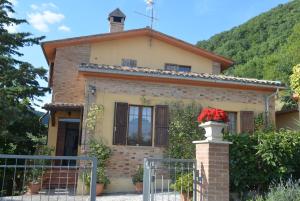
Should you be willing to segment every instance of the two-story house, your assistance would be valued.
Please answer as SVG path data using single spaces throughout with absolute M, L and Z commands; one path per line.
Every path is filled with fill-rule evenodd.
M 111 147 L 112 153 L 107 169 L 111 182 L 106 191 L 110 192 L 133 191 L 131 176 L 135 171 L 138 164 L 143 164 L 143 157 L 162 157 L 168 142 L 168 103 L 179 101 L 186 103 L 196 102 L 203 107 L 217 107 L 229 112 L 231 132 L 238 132 L 252 131 L 254 127 L 254 117 L 261 113 L 266 113 L 274 123 L 275 115 L 274 92 L 283 87 L 280 82 L 242 78 L 227 76 L 220 74 L 234 64 L 232 60 L 200 48 L 181 40 L 149 28 L 145 28 L 130 30 L 124 30 L 125 16 L 118 8 L 109 15 L 110 32 L 108 33 L 43 42 L 42 47 L 50 69 L 49 76 L 49 85 L 52 90 L 52 102 L 43 106 L 52 114 L 49 124 L 48 145 L 55 147 L 55 155 L 81 155 L 87 148 L 86 143 L 90 136 L 86 129 L 85 121 L 87 116 L 89 107 L 94 104 L 104 106 L 103 118 L 97 120 L 95 128 L 95 137 L 101 140 Z

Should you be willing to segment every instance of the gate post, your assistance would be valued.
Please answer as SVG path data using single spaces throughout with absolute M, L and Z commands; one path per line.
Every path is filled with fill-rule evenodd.
M 201 177 L 201 181 L 198 185 L 197 190 L 197 201 L 229 201 L 229 145 L 232 142 L 228 142 L 220 140 L 205 140 L 201 141 L 195 141 L 192 143 L 196 144 L 196 152 L 197 168 Z

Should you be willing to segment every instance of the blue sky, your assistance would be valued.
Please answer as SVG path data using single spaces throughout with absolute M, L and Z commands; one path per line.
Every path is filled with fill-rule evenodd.
M 135 11 L 149 15 L 150 11 L 147 7 L 145 0 L 9 0 L 15 4 L 15 17 L 28 19 L 29 24 L 16 27 L 8 27 L 12 31 L 28 31 L 32 33 L 36 36 L 46 35 L 46 40 L 51 40 L 86 35 L 108 32 L 108 24 L 107 17 L 108 13 L 118 7 L 126 14 L 125 29 L 132 29 L 145 27 L 150 24 L 150 20 L 136 13 Z M 155 16 L 158 20 L 154 22 L 154 29 L 165 33 L 194 44 L 198 41 L 207 39 L 217 33 L 228 30 L 233 27 L 239 25 L 253 17 L 274 7 L 279 4 L 288 2 L 288 0 L 252 0 L 248 1 L 234 0 L 155 0 L 154 10 Z M 38 67 L 42 66 L 48 69 L 47 63 L 39 46 L 25 48 L 21 50 L 24 54 L 22 59 L 29 62 Z M 40 105 L 51 101 L 50 95 L 47 95 Z M 46 85 L 46 83 L 41 84 Z

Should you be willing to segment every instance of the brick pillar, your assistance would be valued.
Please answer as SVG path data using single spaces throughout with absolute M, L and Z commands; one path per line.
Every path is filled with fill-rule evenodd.
M 197 167 L 199 174 L 202 178 L 202 184 L 198 184 L 197 201 L 229 201 L 229 146 L 230 142 L 220 141 L 213 141 L 205 140 L 203 141 L 195 141 L 196 147 L 196 153 Z

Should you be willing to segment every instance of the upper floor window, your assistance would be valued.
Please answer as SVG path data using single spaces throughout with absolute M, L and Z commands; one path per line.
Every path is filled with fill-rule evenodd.
M 122 65 L 121 63 L 122 66 L 133 67 L 137 67 L 137 60 L 125 58 L 122 59 Z
M 191 72 L 191 66 L 183 65 L 174 64 L 166 63 L 165 66 L 165 70 L 171 71 L 184 72 Z

